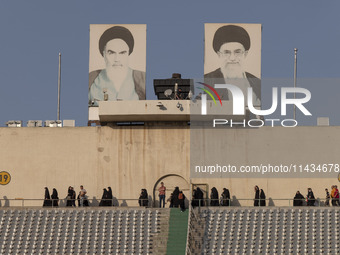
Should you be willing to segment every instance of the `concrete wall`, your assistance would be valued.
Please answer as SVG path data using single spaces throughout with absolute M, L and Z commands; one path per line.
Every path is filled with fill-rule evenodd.
M 111 186 L 114 197 L 133 199 L 138 198 L 141 188 L 146 188 L 151 196 L 155 183 L 165 175 L 177 174 L 189 181 L 189 166 L 189 139 L 187 126 L 179 126 L 167 125 L 165 129 L 161 126 L 105 127 L 48 128 L 0 128 L 0 170 L 9 172 L 11 176 L 11 182 L 4 186 L 0 186 L 0 199 L 4 196 L 8 198 L 44 198 L 44 186 L 48 186 L 51 194 L 54 187 L 58 190 L 59 198 L 66 198 L 69 185 L 74 186 L 77 194 L 82 183 L 88 192 L 89 198 L 101 199 L 103 188 Z
M 146 188 L 152 198 L 155 185 L 163 178 L 170 195 L 170 189 L 177 185 L 189 195 L 190 171 L 190 129 L 188 125 L 177 123 L 162 124 L 142 126 L 53 128 L 0 128 L 0 171 L 7 171 L 12 175 L 10 184 L 0 186 L 0 199 L 29 198 L 40 199 L 44 197 L 44 186 L 49 187 L 51 194 L 54 187 L 59 191 L 59 198 L 66 198 L 68 185 L 74 186 L 77 194 L 82 183 L 87 190 L 89 198 L 100 200 L 103 188 L 111 186 L 115 197 L 122 199 L 138 199 L 141 188 Z M 250 198 L 254 197 L 253 186 L 258 185 L 265 190 L 268 198 L 292 198 L 298 189 L 305 195 L 307 187 L 312 187 L 316 197 L 324 198 L 324 188 L 337 183 L 337 173 L 333 177 L 324 179 L 300 178 L 277 179 L 271 178 L 202 178 L 192 179 L 191 183 L 206 183 L 210 188 L 214 186 L 221 192 L 223 187 L 229 188 L 234 199 Z M 339 148 L 340 127 L 295 127 L 288 132 L 283 128 L 264 128 L 260 130 L 248 130 L 246 135 L 247 139 L 242 149 L 248 156 L 260 150 L 260 155 L 273 154 L 274 147 L 265 142 L 261 138 L 269 140 L 274 138 L 283 141 L 291 141 L 282 147 L 278 145 L 277 150 L 284 151 L 294 146 L 294 140 L 300 141 L 311 137 L 328 137 L 323 158 L 327 161 L 333 161 L 340 153 Z M 245 136 L 243 129 L 231 130 L 233 138 L 227 146 L 231 146 L 238 141 L 237 137 Z M 317 144 L 311 147 L 308 141 L 304 147 L 306 156 L 310 153 L 310 160 L 312 160 Z M 24 203 L 29 205 L 42 205 L 40 200 L 39 202 Z M 21 205 L 21 201 L 9 203 L 11 205 Z M 136 205 L 136 202 L 125 201 L 129 205 Z M 323 140 L 318 139 L 319 146 Z M 9 202 L 1 201 L 2 205 Z

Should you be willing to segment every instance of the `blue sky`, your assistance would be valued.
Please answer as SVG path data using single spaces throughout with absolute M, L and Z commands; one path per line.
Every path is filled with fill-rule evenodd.
M 51 1 L 1 0 L 0 5 L 0 66 L 1 74 L 0 97 L 0 126 L 4 126 L 7 120 L 51 120 L 57 118 L 57 97 L 58 53 L 62 53 L 61 119 L 75 119 L 77 127 L 87 125 L 88 62 L 89 58 L 89 24 L 147 24 L 147 99 L 155 99 L 153 88 L 153 79 L 168 78 L 175 72 L 181 73 L 183 78 L 196 78 L 203 76 L 204 23 L 261 23 L 263 27 L 262 34 L 262 78 L 293 78 L 293 49 L 298 47 L 298 76 L 308 78 L 339 78 L 340 64 L 340 52 L 338 48 L 340 44 L 340 28 L 339 1 L 318 1 L 310 0 L 288 1 L 259 0 L 237 1 L 203 1 L 199 0 L 163 1 L 158 0 L 142 1 L 106 1 L 68 0 Z M 310 108 L 314 110 L 313 117 L 322 116 L 330 116 L 332 125 L 340 125 L 340 118 L 336 113 L 339 108 L 340 82 L 338 86 L 333 84 L 322 87 L 313 86 Z M 266 86 L 263 96 L 272 91 Z M 314 123 L 315 119 L 305 122 L 309 125 Z

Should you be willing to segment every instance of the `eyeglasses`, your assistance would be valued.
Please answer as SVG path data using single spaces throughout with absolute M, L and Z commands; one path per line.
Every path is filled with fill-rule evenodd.
M 221 55 L 226 58 L 230 58 L 231 54 L 233 53 L 236 58 L 241 57 L 244 53 L 246 51 L 240 50 L 242 49 L 238 49 L 234 51 L 233 52 L 228 50 L 225 50 L 221 52 L 222 51 L 218 51 L 220 55 L 221 53 Z

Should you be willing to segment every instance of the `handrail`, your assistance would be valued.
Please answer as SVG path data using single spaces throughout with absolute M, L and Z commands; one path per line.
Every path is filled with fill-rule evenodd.
M 240 207 L 245 206 L 249 207 L 250 203 L 247 204 L 249 205 L 242 205 L 238 202 L 246 201 L 244 202 L 254 202 L 258 202 L 258 207 L 262 207 L 261 202 L 265 201 L 267 206 L 271 207 L 272 206 L 279 206 L 274 204 L 275 201 L 287 201 L 288 204 L 284 205 L 278 205 L 281 206 L 292 206 L 294 205 L 294 201 L 301 201 L 304 207 L 304 202 L 308 202 L 308 200 L 306 199 L 279 198 L 277 199 L 271 198 L 261 199 L 257 199 L 251 198 L 253 199 L 245 198 L 241 198 L 239 199 L 227 199 L 225 200 L 229 201 L 229 205 L 225 206 L 220 203 L 221 199 L 194 199 L 192 200 L 198 202 L 198 206 L 194 206 L 199 208 L 204 207 L 214 206 L 219 207 L 227 207 L 236 206 Z M 330 204 L 331 199 L 327 199 L 315 198 L 314 200 L 314 204 L 313 206 L 321 207 L 322 206 L 329 206 Z M 211 201 L 217 201 L 216 205 L 211 205 Z M 325 201 L 329 203 L 326 205 Z M 252 206 L 254 206 L 252 203 Z
M 238 199 L 229 199 L 229 206 L 224 206 L 220 204 L 220 199 L 197 199 L 189 200 L 189 204 L 191 207 L 192 201 L 198 201 L 198 206 L 193 206 L 199 208 L 199 212 L 201 207 L 207 207 L 212 206 L 210 202 L 212 201 L 216 201 L 216 207 L 246 207 L 253 206 L 254 198 L 242 198 Z M 110 201 L 114 206 L 119 207 L 134 207 L 139 206 L 139 201 L 147 201 L 148 203 L 147 207 L 151 207 L 152 203 L 149 199 L 132 199 L 128 198 L 124 199 L 119 198 L 109 199 L 101 199 L 93 198 L 91 199 L 87 197 L 86 199 L 90 202 L 90 207 L 97 207 L 101 201 Z M 13 206 L 13 201 L 17 203 L 21 200 L 21 207 L 28 206 L 42 206 L 45 199 L 19 198 L 12 199 L 6 198 L 7 199 L 0 198 L 0 207 L 8 207 Z M 265 199 L 256 199 L 258 202 L 260 208 L 261 206 L 261 201 L 265 200 L 267 207 L 280 206 L 293 206 L 295 201 L 301 201 L 305 207 L 307 199 L 302 199 L 280 198 L 277 199 L 273 198 L 267 198 Z M 58 207 L 70 207 L 72 206 L 66 206 L 67 201 L 78 201 L 78 199 L 70 199 L 65 198 L 61 199 L 52 199 L 48 200 L 52 205 L 47 207 L 57 207 L 53 206 L 53 202 L 58 201 Z M 328 199 L 315 198 L 314 206 L 320 207 L 327 206 L 331 206 L 332 198 Z M 274 202 L 283 202 L 286 201 L 286 203 L 281 203 L 278 205 Z M 36 205 L 27 205 L 31 202 Z M 41 204 L 36 203 L 34 202 L 41 201 Z M 132 202 L 134 203 L 129 205 L 128 202 Z M 242 205 L 241 202 L 247 202 Z M 324 202 L 328 202 L 328 205 Z
M 186 249 L 186 254 L 192 255 L 191 254 L 191 252 L 189 246 L 189 236 L 191 232 L 191 218 L 192 208 L 190 204 L 189 207 L 188 217 L 187 230 L 187 234 L 186 247 L 185 251 Z
M 42 205 L 45 203 L 43 202 L 47 202 L 51 205 L 47 205 L 43 207 L 45 207 L 49 208 L 50 207 L 54 208 L 57 207 L 72 207 L 72 205 L 68 206 L 67 205 L 67 201 L 71 201 L 75 204 L 76 201 L 81 201 L 77 199 L 69 199 L 65 198 L 61 199 L 45 199 L 19 198 L 11 199 L 5 198 L 7 199 L 0 199 L 0 207 L 11 207 L 14 201 L 15 202 L 20 202 L 21 200 L 21 205 L 18 205 L 22 207 L 28 206 L 37 207 L 44 206 Z M 134 207 L 138 206 L 143 207 L 148 207 L 149 203 L 149 199 L 99 199 L 93 198 L 91 199 L 87 197 L 84 199 L 90 202 L 89 206 L 92 207 L 99 207 L 100 202 L 103 201 L 111 202 L 112 206 L 117 207 Z M 141 201 L 147 201 L 148 205 L 147 206 L 139 205 L 140 200 Z M 135 202 L 133 205 L 128 205 L 128 201 Z M 54 206 L 55 202 L 57 202 L 58 206 Z M 30 201 L 31 205 L 27 205 Z M 102 207 L 109 207 L 106 205 Z M 38 202 L 40 202 L 39 206 Z M 82 207 L 80 206 L 78 205 L 78 207 Z

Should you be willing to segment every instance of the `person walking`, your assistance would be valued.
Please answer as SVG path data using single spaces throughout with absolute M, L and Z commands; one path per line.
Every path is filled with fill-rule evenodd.
M 181 212 L 184 212 L 185 210 L 185 196 L 182 191 L 179 191 L 178 199 Z
M 330 194 L 327 188 L 325 189 L 326 195 L 325 206 L 329 206 Z
M 219 206 L 219 197 L 218 192 L 216 188 L 217 187 L 213 187 L 211 190 L 210 198 L 211 198 L 210 202 L 210 206 Z
M 266 196 L 263 190 L 264 189 L 260 189 L 260 206 L 266 206 Z
M 53 191 L 51 196 L 52 202 L 53 207 L 58 207 L 58 205 L 59 199 L 57 190 L 54 188 L 53 187 Z
M 259 206 L 260 192 L 260 190 L 258 186 L 256 185 L 254 188 L 255 193 L 254 206 Z
M 340 205 L 339 196 L 339 191 L 337 187 L 337 185 L 334 185 L 335 190 L 334 195 L 335 202 L 335 206 L 339 206 Z
M 314 206 L 315 202 L 315 198 L 313 192 L 311 188 L 308 188 L 307 201 L 307 206 Z
M 73 196 L 72 188 L 70 185 L 67 192 L 67 195 L 66 200 L 67 198 L 66 206 L 69 207 L 67 206 L 72 206 L 72 194 Z
M 85 190 L 82 184 L 80 187 L 79 197 L 80 201 L 80 207 L 86 206 L 86 201 L 85 203 L 86 197 L 86 192 L 87 194 L 86 188 Z

